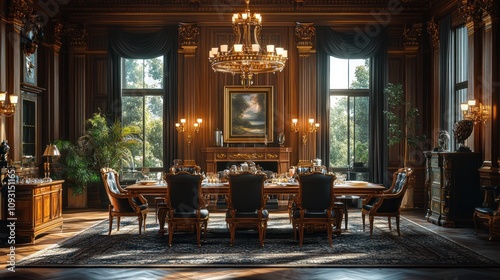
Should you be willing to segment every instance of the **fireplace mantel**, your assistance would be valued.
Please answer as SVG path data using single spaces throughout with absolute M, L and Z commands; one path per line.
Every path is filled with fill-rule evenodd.
M 203 162 L 205 165 L 204 170 L 207 172 L 216 172 L 221 170 L 224 168 L 217 168 L 219 166 L 232 163 L 236 164 L 248 161 L 252 161 L 259 165 L 276 164 L 276 172 L 282 173 L 288 171 L 290 166 L 290 155 L 293 150 L 289 147 L 203 147 L 202 150 Z

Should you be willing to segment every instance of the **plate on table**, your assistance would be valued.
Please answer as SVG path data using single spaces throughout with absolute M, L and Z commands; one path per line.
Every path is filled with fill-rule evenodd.
M 362 181 L 345 181 L 345 184 L 349 185 L 362 187 L 363 186 L 367 186 L 368 184 L 368 182 Z
M 145 185 L 153 185 L 157 183 L 157 181 L 155 180 L 143 180 L 139 181 L 140 184 Z

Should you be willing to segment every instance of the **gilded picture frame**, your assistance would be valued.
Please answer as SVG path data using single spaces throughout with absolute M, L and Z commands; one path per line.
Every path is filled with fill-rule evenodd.
M 224 143 L 262 143 L 267 144 L 273 142 L 274 129 L 273 124 L 273 86 L 254 86 L 247 88 L 236 86 L 225 86 L 224 91 Z

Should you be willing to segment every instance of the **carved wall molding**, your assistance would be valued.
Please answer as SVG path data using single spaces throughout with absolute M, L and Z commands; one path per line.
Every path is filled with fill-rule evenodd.
M 410 51 L 417 51 L 419 47 L 419 39 L 422 34 L 422 23 L 414 23 L 409 29 L 406 25 L 403 31 L 404 46 L 405 50 Z
M 480 27 L 481 23 L 482 15 L 482 4 L 481 0 L 461 0 L 458 10 L 461 15 L 466 23 L 467 29 L 468 27 L 469 32 Z
M 439 39 L 439 25 L 436 23 L 434 18 L 432 18 L 427 24 L 427 32 L 430 34 L 431 42 L 433 49 L 439 49 L 440 44 Z
M 180 23 L 178 27 L 179 41 L 179 43 L 181 47 L 190 46 L 197 46 L 197 40 L 200 33 L 199 28 L 196 23 Z
M 34 9 L 33 1 L 31 0 L 12 0 L 9 9 L 9 15 L 8 17 L 15 23 L 13 24 L 22 25 L 25 18 L 33 13 Z
M 172 1 L 156 0 L 73 0 L 64 8 L 68 12 L 149 12 L 159 12 L 186 13 L 191 12 L 228 13 L 241 12 L 245 7 L 245 1 L 223 0 L 216 1 L 210 0 L 182 0 Z M 294 11 L 307 12 L 364 12 L 369 13 L 380 8 L 387 8 L 389 4 L 387 0 L 317 0 L 313 1 L 295 0 L 252 0 L 250 4 L 251 10 L 256 12 L 263 13 L 296 12 Z M 438 0 L 401 0 L 397 3 L 404 5 L 404 9 L 411 11 L 425 11 Z
M 70 25 L 66 25 L 63 29 L 62 34 L 69 38 L 69 42 L 73 49 L 83 51 L 87 49 L 87 39 L 88 35 L 87 30 L 85 25 L 81 25 L 69 24 Z
M 312 23 L 301 23 L 297 22 L 296 25 L 295 29 L 295 33 L 297 45 L 297 47 L 299 51 L 299 55 L 307 55 L 316 51 L 313 48 L 313 44 L 316 30 L 314 24 Z

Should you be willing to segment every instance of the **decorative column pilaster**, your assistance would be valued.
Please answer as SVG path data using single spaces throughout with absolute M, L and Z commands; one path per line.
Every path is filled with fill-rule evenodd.
M 70 129 L 69 134 L 70 139 L 75 140 L 85 132 L 86 109 L 85 95 L 86 97 L 86 68 L 87 32 L 85 25 L 68 25 L 63 29 L 63 33 L 68 37 L 70 46 L 69 57 L 69 81 L 68 86 L 69 90 L 68 94 L 69 98 L 69 105 L 72 107 L 68 109 Z
M 60 83 L 59 79 L 60 75 L 60 51 L 62 44 L 61 39 L 63 24 L 58 21 L 54 21 L 46 28 L 47 32 L 46 33 L 44 47 L 45 45 L 45 58 L 44 73 L 38 73 L 44 77 L 46 92 L 46 98 L 44 98 L 43 107 L 46 111 L 42 116 L 42 123 L 47 124 L 44 127 L 43 143 L 48 144 L 53 141 L 61 138 L 60 131 Z
M 495 0 L 481 0 L 481 8 L 483 12 L 482 21 L 484 26 L 483 51 L 483 62 L 484 60 L 483 72 L 484 78 L 482 79 L 483 95 L 483 103 L 487 108 L 489 115 L 487 122 L 487 126 L 483 128 L 485 145 L 483 166 L 479 169 L 481 185 L 492 186 L 500 184 L 500 148 L 498 144 L 500 140 L 500 121 L 498 118 L 498 105 L 500 102 L 500 54 L 498 53 L 500 36 L 500 3 Z
M 417 56 L 420 44 L 419 42 L 422 34 L 423 27 L 422 23 L 411 24 L 411 27 L 405 26 L 403 30 L 403 44 L 405 52 L 405 90 L 404 88 L 406 102 L 412 104 L 420 105 L 417 100 L 417 96 L 421 96 L 420 92 L 416 92 L 420 88 L 417 84 L 417 81 L 419 81 L 424 77 L 420 76 L 422 71 L 419 71 L 417 60 Z M 414 203 L 413 195 L 414 193 L 414 183 L 410 183 L 408 188 L 403 198 L 401 208 L 414 208 Z M 412 164 L 409 159 L 413 157 L 409 157 L 409 144 L 405 136 L 404 147 L 404 166 L 407 167 Z M 413 131 L 409 132 L 405 133 L 418 134 L 418 132 Z M 416 129 L 414 126 L 412 129 Z
M 482 24 L 482 12 L 480 2 L 482 0 L 462 0 L 459 6 L 459 13 L 463 16 L 468 32 L 468 93 L 468 99 L 476 99 L 481 102 L 483 102 L 481 80 L 483 76 L 482 69 L 482 61 L 483 51 L 481 47 L 483 38 L 481 30 Z M 483 153 L 483 146 L 481 141 L 482 129 L 480 125 L 476 125 L 473 134 L 473 143 L 469 139 L 469 144 L 475 152 Z
M 198 117 L 206 120 L 206 116 L 196 115 L 204 111 L 200 108 L 196 108 L 197 104 L 207 104 L 204 96 L 200 93 L 198 80 L 196 68 L 197 68 L 196 53 L 199 33 L 200 33 L 197 23 L 180 23 L 178 27 L 179 44 L 178 57 L 179 68 L 178 108 L 178 118 L 184 118 L 188 121 L 185 133 L 178 133 L 178 157 L 187 160 L 194 160 L 197 164 L 201 164 L 201 148 L 205 133 L 203 129 L 198 133 L 194 134 L 193 125 Z M 189 95 L 191 98 L 184 98 Z M 196 103 L 191 101 L 196 99 Z
M 21 33 L 23 26 L 24 19 L 33 13 L 33 3 L 29 0 L 12 0 L 10 4 L 9 11 L 6 22 L 5 31 L 5 48 L 3 51 L 6 59 L 2 59 L 6 72 L 5 78 L 5 82 L 2 90 L 6 91 L 10 94 L 14 94 L 21 97 L 21 75 L 22 71 L 21 54 Z M 20 160 L 22 155 L 22 142 L 21 135 L 18 131 L 21 120 L 20 110 L 18 108 L 12 117 L 8 117 L 2 116 L 0 120 L 1 126 L 0 135 L 9 142 L 10 150 L 10 157 L 14 160 Z
M 298 100 L 298 109 L 296 113 L 292 112 L 300 122 L 298 124 L 300 129 L 297 136 L 297 140 L 293 149 L 298 151 L 299 161 L 308 161 L 317 157 L 317 133 L 320 133 L 322 128 L 328 126 L 328 124 L 320 124 L 319 132 L 313 133 L 308 133 L 308 119 L 313 118 L 318 122 L 319 117 L 316 113 L 317 98 L 315 77 L 316 69 L 316 59 L 315 55 L 316 50 L 313 47 L 313 40 L 316 34 L 316 29 L 313 23 L 296 23 L 295 32 L 299 57 L 297 66 L 298 72 L 298 80 L 302 82 L 298 86 L 297 94 L 300 100 Z M 290 122 L 291 120 L 286 120 Z M 295 137 L 295 135 L 290 136 Z
M 439 34 L 439 24 L 435 22 L 433 17 L 427 24 L 427 31 L 430 36 L 430 43 L 432 48 L 431 63 L 431 75 L 428 75 L 432 89 L 430 97 L 433 105 L 430 112 L 431 112 L 433 116 L 440 116 L 443 114 L 440 114 L 441 100 L 439 92 L 440 87 L 440 83 L 439 74 L 440 73 L 439 58 L 440 41 Z M 441 117 L 437 118 L 433 118 L 433 123 L 432 121 L 431 127 L 442 129 L 442 125 L 443 121 Z M 437 135 L 432 135 L 431 138 L 435 144 Z

